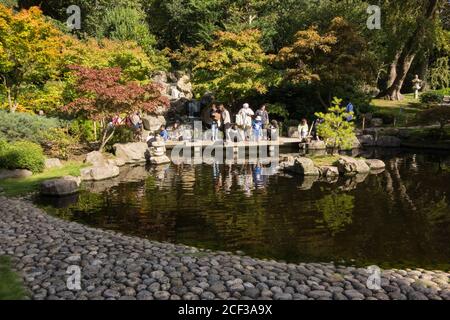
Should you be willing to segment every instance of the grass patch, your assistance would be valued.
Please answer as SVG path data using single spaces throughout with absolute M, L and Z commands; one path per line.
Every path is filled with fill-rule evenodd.
M 420 101 L 414 99 L 414 94 L 404 94 L 404 99 L 400 101 L 396 101 L 381 99 L 373 99 L 372 101 L 372 105 L 377 108 L 380 109 L 420 109 L 421 104 Z
M 338 155 L 323 155 L 319 156 L 314 156 L 310 157 L 313 161 L 315 165 L 319 167 L 326 166 L 334 166 L 336 162 L 340 159 L 340 156 Z
M 423 110 L 422 104 L 417 100 L 415 100 L 413 94 L 405 94 L 403 101 L 393 101 L 381 99 L 373 99 L 371 104 L 375 107 L 374 117 L 383 119 L 385 125 L 392 126 L 404 126 L 413 125 L 417 113 Z
M 0 256 L 0 300 L 23 300 L 27 298 L 27 295 L 20 278 L 17 274 L 12 271 L 11 266 L 11 262 L 9 258 L 4 256 Z
M 40 185 L 43 181 L 62 177 L 70 175 L 73 176 L 80 176 L 80 169 L 81 169 L 87 166 L 83 163 L 77 162 L 68 162 L 61 168 L 54 168 L 46 170 L 42 173 L 33 175 L 33 176 L 21 179 L 12 179 L 0 180 L 0 187 L 3 191 L 5 195 L 10 196 L 16 196 L 23 195 L 34 192 L 38 189 Z

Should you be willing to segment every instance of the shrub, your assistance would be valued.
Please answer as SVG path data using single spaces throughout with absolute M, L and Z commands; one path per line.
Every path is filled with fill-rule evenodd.
M 11 113 L 3 111 L 0 111 L 0 138 L 9 141 L 15 141 L 26 140 L 41 144 L 42 140 L 42 133 L 51 129 L 60 128 L 64 127 L 66 125 L 61 120 L 54 118 L 49 118 L 32 114 L 22 113 Z
M 64 128 L 54 128 L 41 133 L 42 140 L 42 144 L 41 144 L 45 151 L 49 156 L 54 157 L 61 159 L 68 160 L 71 149 L 77 144 L 77 140 L 71 136 L 67 133 L 68 129 Z
M 323 119 L 323 123 L 318 125 L 318 134 L 326 141 L 327 145 L 332 148 L 332 154 L 333 156 L 338 149 L 345 150 L 351 148 L 355 137 L 355 128 L 353 123 L 346 120 L 354 113 L 347 113 L 345 108 L 340 107 L 342 100 L 335 97 L 330 108 L 329 108 L 327 113 L 316 113 L 316 118 Z
M 445 89 L 441 90 L 435 91 L 430 91 L 422 93 L 420 97 L 421 102 L 425 104 L 437 104 L 442 103 L 445 95 L 450 95 L 450 89 Z
M 74 137 L 78 140 L 84 142 L 92 142 L 97 140 L 95 136 L 94 129 L 94 122 L 90 120 L 75 120 L 71 122 L 69 129 L 69 131 L 70 135 Z
M 26 169 L 31 171 L 34 173 L 38 173 L 43 171 L 45 167 L 45 159 L 43 151 L 41 147 L 37 144 L 27 141 L 20 141 L 8 144 L 4 140 L 0 144 L 0 167 L 7 169 Z
M 56 118 L 49 118 L 32 114 L 18 113 L 9 113 L 4 111 L 0 111 L 0 138 L 10 142 L 20 141 L 24 140 L 33 142 L 40 145 L 53 156 L 64 159 L 67 158 L 68 148 L 72 145 L 77 143 L 76 139 L 71 137 L 68 133 L 67 127 L 69 123 L 60 120 Z

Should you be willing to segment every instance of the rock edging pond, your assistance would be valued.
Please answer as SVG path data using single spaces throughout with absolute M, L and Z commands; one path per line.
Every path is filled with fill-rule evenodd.
M 281 158 L 280 168 L 285 171 L 295 174 L 306 176 L 331 177 L 363 175 L 371 173 L 378 174 L 384 170 L 386 166 L 383 161 L 375 159 L 359 159 L 346 156 L 332 157 L 324 164 L 323 161 L 313 159 L 301 156 L 286 156 Z
M 150 241 L 92 228 L 54 218 L 37 208 L 31 202 L 0 197 L 0 255 L 9 255 L 15 260 L 15 269 L 21 273 L 33 300 L 54 299 L 114 300 L 118 299 L 141 300 L 253 299 L 300 300 L 384 300 L 396 299 L 405 300 L 450 300 L 449 273 L 441 271 L 411 270 L 384 270 L 381 275 L 381 290 L 369 290 L 366 284 L 370 275 L 367 269 L 351 267 L 337 266 L 331 263 L 313 263 L 291 264 L 255 259 L 223 252 L 204 251 L 190 247 Z M 81 291 L 71 291 L 66 288 L 67 268 L 72 265 L 79 266 L 82 274 Z

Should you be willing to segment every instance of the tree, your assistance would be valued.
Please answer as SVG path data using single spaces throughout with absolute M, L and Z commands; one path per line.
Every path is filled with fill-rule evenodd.
M 394 57 L 390 67 L 388 84 L 388 88 L 380 94 L 380 97 L 384 97 L 391 100 L 402 100 L 402 96 L 401 91 L 406 78 L 414 60 L 419 52 L 424 49 L 426 41 L 430 36 L 430 32 L 434 29 L 438 11 L 445 0 L 428 0 L 412 4 L 411 8 L 418 10 L 417 16 L 405 14 L 405 10 L 404 6 L 398 7 L 399 2 L 392 2 L 388 1 L 388 5 L 396 7 L 398 14 L 413 20 L 412 24 L 407 24 L 409 31 L 404 28 L 399 28 L 399 32 L 395 34 L 394 39 L 399 40 L 399 45 L 395 51 Z
M 320 81 L 320 76 L 318 73 L 317 65 L 313 63 L 315 58 L 322 53 L 330 53 L 332 49 L 332 45 L 336 43 L 337 39 L 333 34 L 320 35 L 316 27 L 311 27 L 307 30 L 303 31 L 297 31 L 294 42 L 292 45 L 282 48 L 278 54 L 277 60 L 281 63 L 283 68 L 286 70 L 286 78 L 294 83 Z
M 220 29 L 220 22 L 223 17 L 223 11 L 222 0 L 151 0 L 143 3 L 144 10 L 147 14 L 147 18 L 151 32 L 157 36 L 161 48 L 167 47 L 174 50 L 180 49 L 184 46 L 196 46 L 209 43 L 213 38 L 214 33 Z
M 72 5 L 76 5 L 80 7 L 81 11 L 81 17 L 82 21 L 81 30 L 74 30 L 73 32 L 81 37 L 91 36 L 98 37 L 102 21 L 104 20 L 105 12 L 113 8 L 120 7 L 125 7 L 140 10 L 140 1 L 132 0 L 50 0 L 18 0 L 20 8 L 24 8 L 27 9 L 34 6 L 39 6 L 45 15 L 65 23 L 69 16 L 67 13 L 67 8 Z
M 156 52 L 152 55 L 146 54 L 140 46 L 135 41 L 122 41 L 105 39 L 99 40 L 91 38 L 80 41 L 72 37 L 66 43 L 63 54 L 66 65 L 79 65 L 87 67 L 99 68 L 112 67 L 120 67 L 125 80 L 147 82 L 150 80 L 152 72 L 157 71 L 169 69 L 169 60 L 164 56 Z
M 0 85 L 6 93 L 10 112 L 14 112 L 18 106 L 18 98 L 25 85 L 34 84 L 42 84 L 49 80 L 57 77 L 59 73 L 60 58 L 63 45 L 61 32 L 51 23 L 44 17 L 39 9 L 35 7 L 15 13 L 14 11 L 0 4 Z
M 327 113 L 316 113 L 316 115 L 319 119 L 323 119 L 323 123 L 318 126 L 318 135 L 324 139 L 328 147 L 332 147 L 332 154 L 334 155 L 339 148 L 344 149 L 350 148 L 352 146 L 355 136 L 355 127 L 353 122 L 349 122 L 347 119 L 354 116 L 353 112 L 351 113 L 346 112 L 346 108 L 341 106 L 342 100 L 334 97 L 333 104 L 329 109 Z
M 436 63 L 435 63 L 430 71 L 430 84 L 433 89 L 444 89 L 450 87 L 450 70 L 449 57 L 442 57 L 437 59 Z
M 194 88 L 201 94 L 208 92 L 213 92 L 218 99 L 228 103 L 233 104 L 253 93 L 263 94 L 267 92 L 269 86 L 276 83 L 278 79 L 277 75 L 270 66 L 273 56 L 265 54 L 259 43 L 262 34 L 257 30 L 246 30 L 237 34 L 229 32 L 216 32 L 216 38 L 209 49 L 202 45 L 194 48 L 186 48 L 184 52 L 184 62 L 190 64 L 193 74 Z
M 129 115 L 135 112 L 139 112 L 143 111 L 149 113 L 155 112 L 159 107 L 167 108 L 169 105 L 169 100 L 161 94 L 161 89 L 158 85 L 154 84 L 141 85 L 136 82 L 121 82 L 122 73 L 120 68 L 111 68 L 95 69 L 78 66 L 71 66 L 71 70 L 73 70 L 77 79 L 75 90 L 78 94 L 78 98 L 64 107 L 65 112 L 84 118 L 105 123 L 115 116 L 123 114 Z M 102 150 L 114 135 L 115 131 L 115 127 L 111 128 L 105 125 L 101 143 L 100 150 Z
M 126 41 L 134 41 L 142 47 L 146 53 L 154 54 L 154 48 L 157 42 L 155 37 L 150 33 L 149 28 L 146 22 L 146 16 L 144 12 L 135 8 L 125 7 L 118 6 L 107 10 L 99 26 L 99 30 L 97 35 L 100 39 L 105 37 L 113 40 Z

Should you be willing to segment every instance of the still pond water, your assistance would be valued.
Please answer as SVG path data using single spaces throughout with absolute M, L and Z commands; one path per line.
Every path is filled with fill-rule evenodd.
M 340 178 L 337 183 L 307 179 L 281 174 L 270 176 L 260 176 L 256 165 L 169 165 L 156 168 L 130 167 L 118 178 L 112 181 L 87 184 L 86 191 L 75 197 L 57 202 L 53 199 L 37 199 L 37 203 L 54 215 L 84 224 L 160 241 L 190 245 L 209 249 L 229 251 L 242 251 L 251 256 L 293 262 L 327 262 L 331 261 L 364 265 L 375 264 L 385 267 L 423 267 L 450 270 L 450 154 L 416 152 L 409 150 L 374 150 L 369 156 L 380 158 L 387 163 L 387 170 L 381 174 L 349 179 Z

